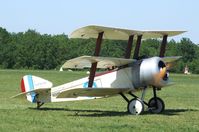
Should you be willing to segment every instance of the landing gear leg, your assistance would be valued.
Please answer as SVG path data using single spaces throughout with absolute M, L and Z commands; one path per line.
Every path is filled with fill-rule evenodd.
M 128 93 L 134 97 L 134 98 L 128 102 L 128 104 L 127 109 L 130 114 L 137 115 L 141 114 L 144 110 L 144 104 L 146 103 L 147 104 L 145 101 L 144 103 L 144 98 L 146 90 L 146 86 L 143 90 L 142 95 L 140 100 L 137 96 L 133 95 L 135 94 L 130 93 Z
M 142 101 L 144 101 L 144 97 L 146 92 L 146 88 L 147 88 L 146 86 L 143 90 L 141 98 Z
M 141 114 L 144 110 L 144 103 L 147 107 L 148 105 L 148 110 L 152 113 L 153 113 L 157 114 L 162 112 L 163 110 L 164 112 L 165 106 L 165 105 L 162 99 L 158 97 L 157 96 L 157 88 L 155 87 L 153 87 L 153 98 L 150 99 L 148 103 L 144 101 L 145 94 L 146 90 L 147 87 L 146 86 L 143 90 L 141 97 L 142 98 L 137 97 L 137 96 L 130 92 L 129 93 L 130 95 L 134 97 L 134 98 L 130 100 L 122 93 L 120 95 L 127 101 L 128 105 L 127 104 L 127 109 L 130 114 L 137 115 Z
M 165 106 L 165 105 L 162 99 L 158 97 L 157 98 L 156 89 L 157 88 L 153 87 L 153 93 L 154 97 L 149 100 L 148 105 L 148 110 L 152 113 L 153 113 L 157 114 L 162 112 L 163 110 L 164 112 Z

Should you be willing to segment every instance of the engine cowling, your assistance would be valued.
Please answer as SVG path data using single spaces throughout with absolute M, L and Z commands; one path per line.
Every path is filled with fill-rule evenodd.
M 164 86 L 168 85 L 169 81 L 169 75 L 167 70 L 166 67 L 165 63 L 160 59 L 162 58 L 156 57 L 151 57 L 153 58 L 144 59 L 134 63 L 133 66 L 132 70 L 133 80 L 133 84 L 135 88 L 137 88 L 144 87 L 149 85 L 154 86 L 160 88 Z

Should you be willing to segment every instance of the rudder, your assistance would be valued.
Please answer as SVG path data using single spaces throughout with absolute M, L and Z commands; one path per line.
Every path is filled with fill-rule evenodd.
M 26 95 L 28 101 L 33 102 L 31 103 L 36 103 L 36 95 L 37 95 L 34 90 L 43 89 L 47 89 L 52 88 L 53 85 L 52 82 L 49 81 L 39 77 L 30 75 L 25 75 L 21 80 L 21 92 L 23 93 L 28 92 Z M 31 92 L 28 91 L 33 91 Z

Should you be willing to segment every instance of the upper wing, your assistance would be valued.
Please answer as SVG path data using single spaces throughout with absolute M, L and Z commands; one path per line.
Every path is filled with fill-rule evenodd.
M 119 40 L 128 40 L 130 35 L 140 35 L 144 36 L 142 37 L 143 39 L 156 38 L 162 38 L 163 35 L 168 35 L 168 37 L 178 35 L 183 33 L 186 31 L 144 31 L 132 30 L 116 28 L 107 27 L 99 26 L 85 26 L 87 27 L 80 28 L 71 33 L 70 38 L 81 38 L 85 39 L 92 38 L 96 38 L 98 37 L 98 33 L 103 32 L 104 32 L 104 36 L 103 37 L 104 39 Z
M 86 56 L 82 56 L 80 57 L 79 57 L 66 61 L 62 67 L 63 68 L 86 68 L 84 67 L 90 68 L 92 63 L 98 62 L 96 63 L 98 63 L 97 68 L 107 68 L 111 66 L 120 66 L 131 63 L 135 60 L 131 59 L 118 58 L 108 57 L 102 57 Z
M 71 89 L 67 89 L 67 90 L 60 93 L 57 97 L 58 98 L 70 98 L 85 97 L 85 96 L 92 97 L 107 97 L 112 95 L 116 95 L 116 94 L 128 92 L 133 89 L 127 88 L 73 88 Z

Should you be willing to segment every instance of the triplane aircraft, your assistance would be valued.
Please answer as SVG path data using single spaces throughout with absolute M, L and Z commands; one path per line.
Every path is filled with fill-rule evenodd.
M 21 91 L 23 92 L 16 96 L 26 95 L 28 101 L 33 103 L 37 103 L 37 108 L 40 108 L 44 103 L 51 102 L 72 101 L 83 100 L 96 99 L 106 97 L 110 97 L 116 95 L 121 95 L 128 104 L 127 109 L 130 114 L 139 115 L 144 109 L 144 105 L 147 106 L 149 111 L 153 113 L 159 113 L 163 111 L 165 107 L 163 100 L 157 96 L 156 91 L 161 89 L 163 87 L 171 84 L 169 77 L 168 71 L 169 65 L 175 61 L 176 61 L 181 57 L 164 57 L 167 41 L 167 37 L 178 35 L 186 31 L 143 31 L 114 28 L 98 26 L 88 26 L 75 30 L 70 36 L 70 38 L 80 38 L 85 39 L 92 38 L 96 38 L 96 45 L 94 53 L 94 56 L 83 56 L 66 61 L 62 68 L 90 68 L 90 76 L 64 84 L 59 86 L 53 87 L 53 84 L 51 82 L 36 76 L 28 75 L 24 76 L 21 81 Z M 102 57 L 99 56 L 101 47 L 102 39 L 121 40 L 128 40 L 127 46 L 124 58 Z M 159 56 L 149 58 L 139 59 L 139 51 L 141 45 L 142 39 L 155 38 L 160 38 L 163 37 L 163 41 L 160 47 L 160 51 Z M 150 86 L 153 90 L 153 96 L 148 102 L 144 101 L 145 92 Z M 111 70 L 96 74 L 96 69 L 100 68 L 104 69 L 110 67 L 115 67 Z M 134 40 L 136 43 L 133 58 L 134 59 L 130 59 L 133 42 Z M 142 94 L 140 98 L 133 93 L 139 90 L 142 90 Z M 126 96 L 126 94 L 130 94 L 133 97 L 130 101 Z

